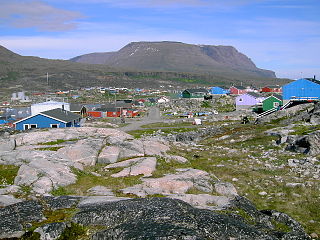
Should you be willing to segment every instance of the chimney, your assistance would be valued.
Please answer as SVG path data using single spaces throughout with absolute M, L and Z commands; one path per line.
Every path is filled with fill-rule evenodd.
M 62 106 L 62 110 L 64 110 L 64 103 Z
M 316 80 L 316 75 L 314 75 L 314 80 Z

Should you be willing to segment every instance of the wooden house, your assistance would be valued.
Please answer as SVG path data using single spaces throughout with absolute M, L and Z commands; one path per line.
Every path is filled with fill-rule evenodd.
M 201 88 L 199 89 L 187 89 L 182 92 L 182 98 L 195 99 L 203 99 L 204 97 L 204 96 L 209 94 L 208 90 Z
M 279 107 L 283 106 L 283 100 L 281 95 L 275 94 L 273 95 L 268 97 L 262 101 L 262 110 L 265 111 L 272 110 L 270 109 L 277 108 L 281 108 Z
M 260 92 L 265 93 L 270 93 L 268 92 L 275 93 L 280 93 L 282 92 L 282 88 L 279 86 L 266 86 L 262 88 L 261 88 Z
M 231 88 L 230 86 L 229 92 L 230 90 L 230 94 L 238 95 L 245 94 L 246 92 L 246 88 L 242 86 L 232 86 Z
M 223 88 L 219 87 L 213 87 L 210 89 L 210 93 L 214 95 L 222 95 L 229 94 L 230 92 L 230 90 L 228 89 Z
M 54 109 L 38 113 L 15 122 L 14 124 L 16 129 L 19 130 L 26 130 L 36 128 L 55 128 L 76 127 L 80 127 L 81 125 L 81 119 L 82 119 L 81 115 L 76 114 L 66 110 L 64 110 L 60 108 L 55 108 L 57 109 Z
M 315 79 L 316 78 L 303 78 L 298 80 L 290 82 L 282 87 L 283 93 L 283 100 L 287 102 L 288 101 L 292 100 L 293 101 L 316 101 L 320 100 L 320 81 Z
M 236 97 L 236 110 L 240 110 L 249 109 L 253 106 L 258 104 L 262 104 L 260 103 L 266 98 L 257 93 L 251 92 L 247 92 L 249 93 L 246 93 Z

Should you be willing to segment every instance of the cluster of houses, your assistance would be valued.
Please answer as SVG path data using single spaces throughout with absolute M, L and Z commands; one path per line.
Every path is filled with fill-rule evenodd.
M 265 112 L 272 110 L 279 110 L 289 106 L 294 103 L 314 102 L 320 100 L 320 81 L 315 78 L 303 78 L 289 83 L 281 87 L 279 86 L 266 86 L 258 90 L 248 87 L 246 88 L 242 86 L 233 86 L 228 89 L 219 87 L 213 87 L 208 90 L 203 88 L 197 89 L 187 89 L 182 92 L 182 98 L 197 99 L 201 99 L 205 98 L 209 95 L 226 95 L 224 94 L 236 95 L 235 102 L 236 110 L 252 110 L 258 113 Z
M 141 109 L 145 106 L 150 106 L 159 103 L 164 103 L 170 100 L 166 97 L 157 98 L 153 98 L 133 100 L 119 100 L 112 103 L 100 104 L 76 104 L 63 102 L 49 101 L 30 105 L 32 106 L 23 110 L 15 110 L 14 114 L 10 114 L 3 118 L 0 117 L 0 124 L 11 122 L 17 130 L 26 130 L 34 128 L 52 128 L 75 127 L 81 126 L 87 117 L 95 118 L 118 117 L 136 117 L 141 113 Z M 228 89 L 219 87 L 213 87 L 208 90 L 204 88 L 194 89 L 187 89 L 182 92 L 181 97 L 188 99 L 203 99 L 211 95 L 222 95 L 226 94 L 235 95 L 235 100 L 236 110 L 252 110 L 258 113 L 270 113 L 287 107 L 294 103 L 314 102 L 320 100 L 320 81 L 313 78 L 305 78 L 293 81 L 281 87 L 277 86 L 267 86 L 262 88 L 258 91 L 251 88 L 239 86 L 233 86 Z M 21 120 L 13 122 L 14 117 Z
M 7 124 L 11 127 L 14 127 L 18 130 L 26 130 L 36 128 L 54 128 L 75 127 L 79 127 L 83 125 L 85 119 L 90 118 L 124 117 L 128 117 L 130 118 L 138 116 L 141 112 L 144 106 L 151 106 L 157 103 L 162 103 L 170 100 L 166 97 L 162 97 L 158 98 L 152 98 L 133 100 L 118 100 L 111 103 L 99 104 L 79 104 L 55 101 L 49 101 L 33 104 L 29 107 L 25 107 L 23 111 L 15 111 L 16 114 L 11 114 L 13 109 L 6 109 L 6 116 L 0 119 L 0 124 Z

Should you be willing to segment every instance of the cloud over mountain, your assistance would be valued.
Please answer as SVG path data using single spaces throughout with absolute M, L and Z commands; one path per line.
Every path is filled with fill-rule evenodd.
M 41 1 L 25 1 L 0 1 L 1 6 L 0 11 L 0 19 L 12 26 L 19 28 L 35 28 L 39 30 L 46 31 L 65 31 L 75 29 L 78 25 L 73 21 L 83 16 L 80 13 L 57 8 L 49 5 Z

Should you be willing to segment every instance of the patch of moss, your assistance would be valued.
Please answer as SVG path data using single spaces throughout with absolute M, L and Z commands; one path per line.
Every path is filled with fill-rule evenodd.
M 14 182 L 14 180 L 17 175 L 19 168 L 19 166 L 11 165 L 0 165 L 0 189 L 3 185 L 4 188 L 6 185 L 12 185 Z
M 58 239 L 59 240 L 76 240 L 81 238 L 81 236 L 86 236 L 86 228 L 83 226 L 82 225 L 71 222 L 71 225 L 65 229 L 65 230 L 62 234 Z
M 35 148 L 35 150 L 42 151 L 56 151 L 60 149 L 61 148 L 63 147 L 61 146 L 57 147 L 51 147 L 39 148 Z

